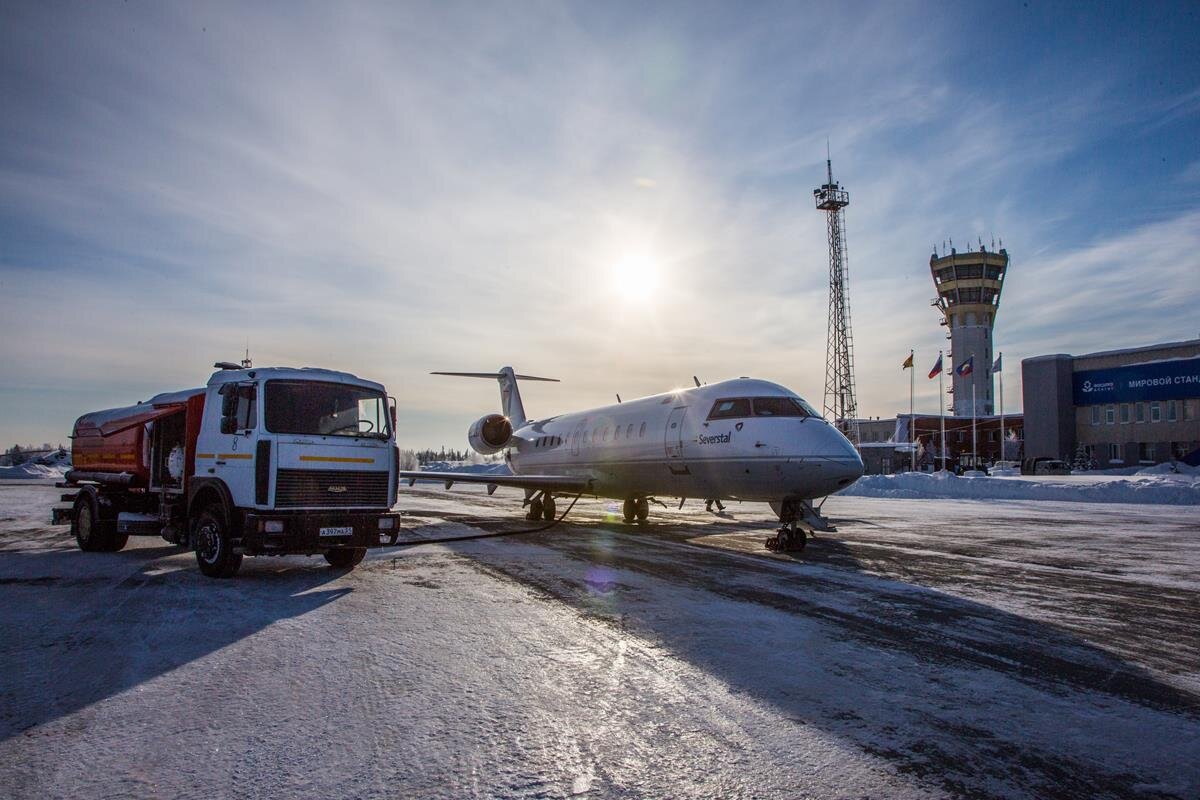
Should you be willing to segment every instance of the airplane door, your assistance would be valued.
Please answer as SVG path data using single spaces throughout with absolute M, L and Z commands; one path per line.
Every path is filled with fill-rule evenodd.
M 578 456 L 580 452 L 580 444 L 585 426 L 585 422 L 580 422 L 575 429 L 571 437 L 571 456 Z
M 687 410 L 687 406 L 674 408 L 671 412 L 666 423 L 665 438 L 666 455 L 670 458 L 681 458 L 683 449 L 683 421 Z

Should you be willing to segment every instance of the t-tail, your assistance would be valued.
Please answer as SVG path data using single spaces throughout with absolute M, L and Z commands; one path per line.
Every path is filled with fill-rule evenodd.
M 518 428 L 526 421 L 526 417 L 517 382 L 519 380 L 558 382 L 558 379 L 524 375 L 517 375 L 511 367 L 507 366 L 494 373 L 450 372 L 434 372 L 430 374 L 464 377 L 496 379 L 500 385 L 501 405 L 502 412 L 514 428 Z

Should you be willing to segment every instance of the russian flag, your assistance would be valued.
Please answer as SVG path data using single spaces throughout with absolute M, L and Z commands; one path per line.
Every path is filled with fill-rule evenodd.
M 973 371 L 973 355 L 956 368 L 955 372 L 960 376 L 964 377 L 970 375 Z
M 927 378 L 932 379 L 938 376 L 943 371 L 943 358 L 941 354 L 939 354 L 939 358 L 929 373 Z

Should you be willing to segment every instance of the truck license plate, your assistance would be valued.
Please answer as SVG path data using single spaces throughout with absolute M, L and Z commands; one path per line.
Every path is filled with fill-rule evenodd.
M 353 527 L 324 527 L 319 529 L 319 537 L 333 537 L 352 536 L 354 531 Z

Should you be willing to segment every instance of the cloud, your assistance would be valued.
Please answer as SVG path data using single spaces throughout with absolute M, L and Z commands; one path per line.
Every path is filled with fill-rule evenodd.
M 883 416 L 908 405 L 899 363 L 911 346 L 930 364 L 941 341 L 926 262 L 931 243 L 1002 234 L 1015 260 L 997 331 L 1031 349 L 1040 341 L 1135 332 L 1094 323 L 1091 307 L 1023 291 L 1076 268 L 1055 253 L 1092 252 L 1060 237 L 1064 208 L 1105 186 L 1100 178 L 1059 182 L 1059 207 L 1045 200 L 1041 181 L 1103 133 L 1088 124 L 1112 106 L 1109 80 L 1077 81 L 1066 94 L 1051 80 L 1030 93 L 985 92 L 954 79 L 956 15 L 923 20 L 898 7 L 802 14 L 790 6 L 714 7 L 708 15 L 673 6 L 634 16 L 614 6 L 549 4 L 510 9 L 439 5 L 296 6 L 291 13 L 238 5 L 28 8 L 16 13 L 0 48 L 4 117 L 0 122 L 0 303 L 7 319 L 29 334 L 0 342 L 11 399 L 0 400 L 24 428 L 0 428 L 10 439 L 54 438 L 76 412 L 203 380 L 211 361 L 238 356 L 248 339 L 256 362 L 332 365 L 384 381 L 399 396 L 404 434 L 413 445 L 460 444 L 464 425 L 496 404 L 492 387 L 451 385 L 425 374 L 432 369 L 493 369 L 504 364 L 564 378 L 564 384 L 528 388 L 531 414 L 662 391 L 668 384 L 752 374 L 784 382 L 820 406 L 825 346 L 827 260 L 824 221 L 811 202 L 811 189 L 823 180 L 826 137 L 832 146 L 835 174 L 852 192 L 847 224 L 860 409 Z M 614 269 L 625 258 L 652 252 L 659 284 L 652 292 Z M 54 392 L 77 399 L 30 432 L 35 399 Z M 1116 248 L 1094 268 L 1120 275 L 1126 250 Z M 1149 235 L 1138 242 L 1156 252 L 1181 254 Z M 1051 308 L 1051 324 L 1018 308 Z M 920 401 L 936 410 L 935 390 L 925 386 Z

